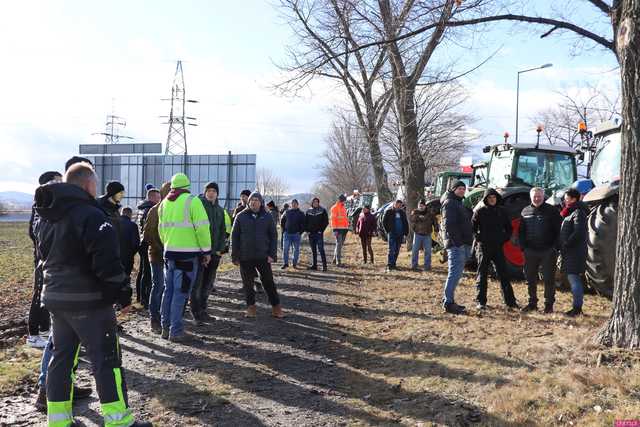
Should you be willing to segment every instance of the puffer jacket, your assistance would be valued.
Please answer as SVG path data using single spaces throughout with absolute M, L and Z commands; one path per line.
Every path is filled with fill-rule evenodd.
M 492 188 L 488 188 L 484 194 L 483 201 L 483 205 L 474 212 L 472 218 L 472 229 L 477 243 L 493 248 L 500 247 L 512 237 L 512 227 L 510 219 L 502 205 L 502 198 L 498 192 Z M 487 202 L 487 197 L 491 195 L 496 195 L 497 202 L 495 206 L 490 206 Z
M 125 275 L 120 257 L 118 238 L 116 231 L 94 198 L 81 188 L 71 184 L 57 183 L 40 186 L 36 192 L 36 210 L 41 219 L 37 225 L 36 236 L 43 274 L 42 304 L 49 310 L 77 311 L 107 306 L 113 303 L 125 281 Z
M 462 198 L 458 197 L 453 191 L 448 191 L 442 207 L 442 220 L 441 235 L 446 249 L 457 247 L 464 245 L 471 245 L 473 241 L 473 235 L 471 223 L 471 212 L 463 206 Z
M 538 251 L 544 251 L 558 246 L 558 238 L 562 219 L 557 208 L 547 203 L 544 203 L 538 207 L 531 205 L 524 208 L 521 213 L 521 217 L 519 233 L 519 244 L 523 249 L 530 249 Z
M 234 262 L 238 261 L 265 260 L 269 257 L 275 260 L 277 253 L 277 239 L 276 228 L 271 215 L 265 209 L 261 193 L 255 192 L 250 197 L 258 197 L 262 203 L 259 212 L 254 212 L 250 209 L 246 209 L 236 215 L 233 226 L 231 236 L 232 241 L 231 248 L 231 257 Z
M 581 274 L 585 272 L 588 247 L 588 232 L 587 223 L 588 209 L 587 205 L 579 201 L 573 207 L 569 208 L 569 214 L 563 219 L 560 230 L 560 237 L 559 237 L 563 271 L 568 274 Z M 610 249 L 615 251 L 615 248 Z

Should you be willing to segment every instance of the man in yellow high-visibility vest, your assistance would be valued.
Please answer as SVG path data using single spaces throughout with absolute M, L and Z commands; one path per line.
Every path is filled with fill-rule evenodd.
M 162 337 L 173 342 L 185 342 L 190 340 L 189 336 L 185 334 L 182 317 L 186 301 L 189 296 L 198 271 L 198 262 L 205 266 L 211 261 L 211 239 L 209 218 L 199 197 L 189 194 L 190 181 L 184 173 L 176 173 L 171 180 L 171 190 L 167 197 L 162 201 L 158 209 L 159 223 L 158 227 L 159 233 L 164 249 L 165 269 L 164 276 L 165 288 L 163 294 L 161 308 L 161 315 Z

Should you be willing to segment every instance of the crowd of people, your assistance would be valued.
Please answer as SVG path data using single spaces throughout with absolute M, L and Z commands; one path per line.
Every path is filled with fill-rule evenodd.
M 92 365 L 105 426 L 151 426 L 150 422 L 136 421 L 128 405 L 126 384 L 118 336 L 116 310 L 128 311 L 133 295 L 131 280 L 135 255 L 139 254 L 139 267 L 135 281 L 136 299 L 147 312 L 151 331 L 176 344 L 193 340 L 183 324 L 187 306 L 195 324 L 208 323 L 207 302 L 215 284 L 217 270 L 225 253 L 230 252 L 230 261 L 240 269 L 248 319 L 257 317 L 256 292 L 265 292 L 271 307 L 271 316 L 279 319 L 285 316 L 271 266 L 278 261 L 278 247 L 282 254 L 281 269 L 299 268 L 300 246 L 306 232 L 312 255 L 309 270 L 328 270 L 324 239 L 326 229 L 330 226 L 336 243 L 332 260 L 337 269 L 343 267 L 343 246 L 351 228 L 344 195 L 339 195 L 328 212 L 316 197 L 304 213 L 295 199 L 280 212 L 273 201 L 266 203 L 258 191 L 242 190 L 240 201 L 231 214 L 218 203 L 219 185 L 211 181 L 196 195 L 186 174 L 178 173 L 159 187 L 147 184 L 145 200 L 139 203 L 135 222 L 132 209 L 121 205 L 126 189 L 120 182 L 109 182 L 102 196 L 97 196 L 97 175 L 90 160 L 75 156 L 66 163 L 64 174 L 52 171 L 41 175 L 28 232 L 34 243 L 34 291 L 29 316 L 28 345 L 44 348 L 36 407 L 47 411 L 49 426 L 62 427 L 73 425 L 72 401 L 91 395 L 91 389 L 78 387 L 74 382 L 81 344 L 85 348 Z M 455 301 L 455 290 L 474 245 L 477 262 L 477 309 L 487 310 L 487 280 L 492 265 L 499 280 L 505 306 L 519 309 L 505 264 L 502 245 L 516 239 L 524 251 L 529 300 L 522 312 L 537 310 L 538 271 L 543 270 L 545 313 L 552 313 L 555 300 L 555 272 L 559 252 L 575 299 L 569 316 L 582 314 L 582 280 L 586 258 L 586 208 L 577 189 L 568 189 L 562 211 L 544 202 L 544 189 L 531 188 L 531 204 L 522 210 L 519 233 L 515 236 L 498 192 L 487 188 L 482 205 L 472 213 L 461 204 L 467 187 L 459 180 L 447 193 L 441 207 L 441 222 L 423 199 L 407 216 L 404 203 L 399 199 L 383 212 L 382 223 L 388 242 L 386 271 L 395 271 L 403 241 L 413 232 L 411 268 L 416 271 L 431 270 L 432 233 L 440 233 L 449 263 L 441 305 L 446 313 L 463 314 L 467 309 Z M 378 233 L 377 221 L 369 205 L 364 206 L 353 228 L 361 243 L 363 263 L 374 263 L 372 240 Z M 51 330 L 47 341 L 39 334 Z M 422 267 L 418 267 L 422 250 Z

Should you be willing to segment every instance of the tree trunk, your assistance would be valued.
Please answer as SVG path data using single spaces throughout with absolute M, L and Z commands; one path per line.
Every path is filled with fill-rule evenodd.
M 640 167 L 640 19 L 640 0 L 624 0 L 618 3 L 622 9 L 617 11 L 619 15 L 614 18 L 614 28 L 617 38 L 616 42 L 617 54 L 621 69 L 623 113 L 621 175 L 618 232 L 616 252 L 616 266 L 614 278 L 613 312 L 610 319 L 595 339 L 604 345 L 630 348 L 640 348 L 640 200 Z
M 393 196 L 388 183 L 388 176 L 384 168 L 382 155 L 379 140 L 379 134 L 373 129 L 368 129 L 367 140 L 371 157 L 372 168 L 373 170 L 377 194 L 378 194 L 379 206 L 392 200 Z

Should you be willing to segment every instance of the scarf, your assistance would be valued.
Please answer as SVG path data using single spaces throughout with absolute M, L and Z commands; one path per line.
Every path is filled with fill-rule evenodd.
M 170 201 L 174 201 L 182 194 L 191 192 L 187 189 L 179 188 L 175 189 L 171 189 L 167 197 Z
M 563 218 L 564 218 L 570 215 L 573 210 L 575 209 L 576 205 L 576 203 L 572 203 L 570 204 L 566 204 L 563 208 L 560 213 Z

